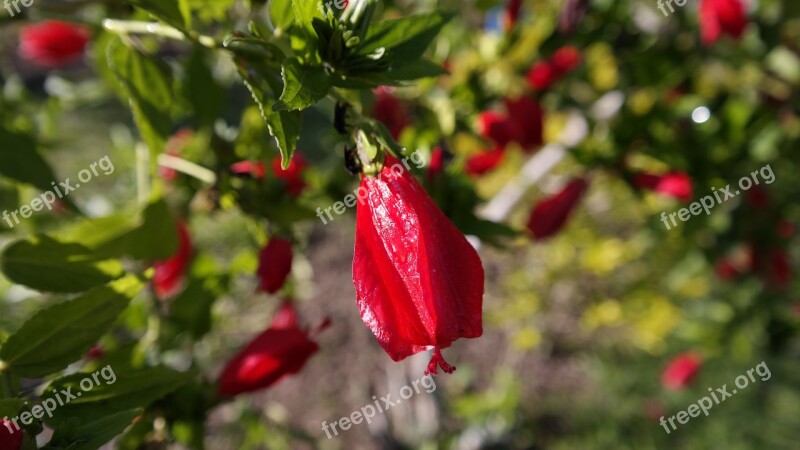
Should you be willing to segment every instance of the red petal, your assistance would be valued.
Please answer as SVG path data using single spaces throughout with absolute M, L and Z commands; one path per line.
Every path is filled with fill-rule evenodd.
M 582 178 L 577 178 L 568 183 L 560 192 L 537 203 L 531 212 L 528 222 L 527 227 L 537 239 L 543 239 L 551 236 L 557 233 L 563 227 L 588 186 L 588 182 Z
M 283 287 L 290 272 L 293 258 L 292 247 L 292 243 L 282 238 L 276 237 L 271 239 L 268 243 L 261 251 L 259 257 L 259 266 L 257 272 L 260 282 L 259 290 L 274 294 Z
M 366 203 L 357 207 L 357 218 L 353 278 L 362 318 L 389 356 L 396 361 L 430 347 L 447 348 L 455 339 L 479 337 L 482 333 L 482 305 L 484 274 L 479 257 L 460 231 L 446 218 L 415 179 L 393 158 L 387 156 L 386 165 L 377 177 L 364 177 L 360 185 L 368 193 Z

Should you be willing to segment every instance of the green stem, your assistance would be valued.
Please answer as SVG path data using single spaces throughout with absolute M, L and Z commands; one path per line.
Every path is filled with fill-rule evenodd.
M 156 22 L 137 21 L 133 21 L 110 19 L 103 20 L 103 27 L 107 30 L 115 33 L 124 35 L 129 34 L 149 34 L 180 41 L 185 41 L 189 40 L 208 48 L 222 48 L 222 44 L 219 43 L 211 37 L 194 33 L 186 33 L 176 28 Z

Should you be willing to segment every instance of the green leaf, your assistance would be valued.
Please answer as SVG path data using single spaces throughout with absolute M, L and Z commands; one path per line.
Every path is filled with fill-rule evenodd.
M 430 77 L 437 77 L 448 73 L 442 66 L 425 59 L 414 60 L 405 64 L 393 64 L 389 72 L 385 75 L 393 81 L 407 81 Z
M 205 59 L 206 53 L 198 47 L 193 52 L 188 62 L 184 87 L 185 95 L 189 102 L 200 125 L 211 126 L 222 111 L 225 104 L 225 92 L 214 78 L 211 69 Z
M 171 315 L 169 319 L 176 327 L 189 333 L 194 340 L 198 340 L 211 330 L 212 307 L 217 297 L 224 294 L 220 288 L 224 281 L 218 277 L 211 277 L 203 280 L 192 277 L 188 282 L 186 289 L 172 301 Z
M 136 277 L 129 276 L 101 287 L 95 288 L 76 298 L 45 308 L 26 321 L 17 332 L 10 336 L 0 349 L 0 357 L 15 375 L 31 378 L 40 377 L 59 371 L 79 358 L 110 330 L 118 316 L 127 306 L 130 301 L 143 287 L 143 283 Z
M 366 37 L 359 51 L 360 54 L 365 55 L 372 53 L 380 48 L 390 49 L 396 58 L 395 63 L 404 64 L 419 58 L 441 29 L 454 15 L 436 12 L 428 14 L 410 16 L 394 20 L 379 22 L 370 27 Z
M 276 111 L 285 110 L 303 110 L 313 105 L 318 101 L 326 96 L 331 85 L 328 75 L 321 66 L 302 66 L 297 59 L 287 59 L 282 66 L 282 74 L 284 85 L 280 100 L 271 108 Z
M 7 417 L 11 418 L 16 416 L 24 404 L 24 400 L 13 398 L 11 399 L 4 399 L 0 400 L 0 418 Z
M 0 255 L 0 270 L 12 281 L 41 291 L 66 293 L 83 291 L 90 288 L 101 285 L 122 276 L 123 270 L 120 261 L 99 258 L 88 248 L 80 244 L 59 242 L 45 235 L 38 235 L 9 244 Z
M 185 4 L 185 0 L 125 0 L 127 3 L 140 8 L 156 17 L 166 23 L 181 30 L 185 30 L 187 25 L 187 18 L 184 14 L 188 5 Z
M 274 27 L 278 29 L 286 30 L 294 23 L 295 17 L 292 0 L 271 0 L 269 6 L 270 18 Z
M 24 183 L 32 185 L 42 190 L 52 190 L 51 182 L 56 179 L 54 172 L 46 161 L 38 152 L 34 138 L 29 135 L 10 131 L 0 125 L 0 175 Z
M 98 258 L 118 258 L 126 256 L 145 261 L 163 260 L 171 256 L 177 251 L 178 243 L 175 221 L 163 199 L 157 199 L 147 205 L 139 218 L 133 220 L 126 215 L 119 215 L 83 221 L 77 225 L 58 234 L 57 238 L 62 241 L 76 243 L 93 250 Z
M 82 423 L 87 423 L 108 415 L 137 408 L 145 408 L 155 401 L 160 399 L 192 380 L 196 375 L 190 372 L 177 372 L 161 367 L 157 367 L 134 370 L 116 371 L 110 366 L 105 366 L 110 368 L 116 378 L 112 384 L 103 377 L 102 383 L 95 383 L 90 390 L 84 391 L 79 383 L 89 375 L 85 373 L 79 373 L 67 376 L 53 382 L 50 388 L 65 390 L 70 387 L 73 393 L 81 393 L 79 397 L 55 410 L 52 418 L 44 418 L 47 424 L 55 427 L 68 422 L 72 419 L 76 419 Z
M 296 19 L 296 23 L 299 27 L 301 32 L 300 41 L 296 48 L 299 54 L 303 56 L 306 61 L 312 59 L 316 56 L 317 42 L 317 37 L 312 24 L 314 18 L 322 18 L 322 13 L 320 12 L 317 0 L 291 0 L 293 11 Z
M 269 74 L 264 75 L 248 72 L 242 68 L 239 73 L 259 108 L 259 112 L 266 123 L 270 133 L 274 138 L 282 157 L 282 167 L 287 168 L 290 163 L 293 154 L 300 134 L 302 119 L 302 113 L 298 111 L 274 111 L 275 100 L 270 95 L 272 91 L 266 78 Z
M 60 427 L 56 429 L 48 445 L 57 448 L 65 448 L 71 450 L 96 450 L 124 431 L 142 413 L 142 409 L 134 409 L 105 416 L 77 427 Z
M 168 66 L 159 60 L 151 58 L 137 50 L 122 44 L 121 40 L 117 39 L 110 42 L 107 48 L 107 59 L 110 67 L 117 77 L 118 82 L 127 95 L 134 117 L 137 126 L 143 139 L 150 149 L 155 165 L 155 157 L 163 147 L 172 130 L 172 119 L 171 108 L 176 103 L 172 87 L 173 83 L 171 71 Z

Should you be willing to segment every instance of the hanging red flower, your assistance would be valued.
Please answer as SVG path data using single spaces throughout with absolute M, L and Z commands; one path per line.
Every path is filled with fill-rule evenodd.
M 686 173 L 674 171 L 663 175 L 657 175 L 649 173 L 640 173 L 635 175 L 633 181 L 634 186 L 641 189 L 651 190 L 662 195 L 675 198 L 684 202 L 691 200 L 693 197 L 693 184 L 691 179 Z
M 20 450 L 24 439 L 24 432 L 21 428 L 19 429 L 9 419 L 0 418 L 0 449 L 7 450 Z
M 553 54 L 549 60 L 537 62 L 532 67 L 527 74 L 528 85 L 535 91 L 542 91 L 546 90 L 553 84 L 577 68 L 581 63 L 581 55 L 578 49 L 572 46 L 566 46 L 559 49 Z
M 272 165 L 273 171 L 276 177 L 284 181 L 288 192 L 295 197 L 299 196 L 306 188 L 307 184 L 303 178 L 303 173 L 308 165 L 301 153 L 295 152 L 287 169 L 284 170 L 281 165 L 281 157 L 277 156 L 272 161 Z
M 90 36 L 87 30 L 83 27 L 60 21 L 49 20 L 23 27 L 20 32 L 19 55 L 24 59 L 45 68 L 59 68 L 67 65 L 81 58 Z
M 430 347 L 435 351 L 425 374 L 436 374 L 439 367 L 449 373 L 456 369 L 444 360 L 440 352 L 458 338 L 475 338 L 482 335 L 482 302 L 484 287 L 484 274 L 479 255 L 462 234 L 445 216 L 415 179 L 396 159 L 387 155 L 384 167 L 377 176 L 363 176 L 360 187 L 367 192 L 366 203 L 358 205 L 353 270 L 353 279 L 362 320 L 372 331 L 387 354 L 396 362 Z
M 429 182 L 441 173 L 444 169 L 445 161 L 445 157 L 444 152 L 441 147 L 436 147 L 431 154 L 431 158 L 428 164 L 426 174 L 426 178 Z
M 550 62 L 556 73 L 562 75 L 572 71 L 579 67 L 581 63 L 581 55 L 578 49 L 572 46 L 565 46 L 558 49 L 551 58 Z
M 259 266 L 257 272 L 260 282 L 259 289 L 270 294 L 274 294 L 283 287 L 291 270 L 293 255 L 291 242 L 282 238 L 274 237 L 268 243 L 260 252 L 259 259 Z
M 693 352 L 687 352 L 677 356 L 669 362 L 667 366 L 662 373 L 661 380 L 664 387 L 671 390 L 678 390 L 683 389 L 690 385 L 699 372 L 702 366 L 702 358 L 697 354 Z
M 747 18 L 745 6 L 741 0 L 701 0 L 699 11 L 699 16 L 701 31 L 701 39 L 704 45 L 709 46 L 713 44 L 720 38 L 722 34 L 727 34 L 738 40 L 743 34 L 747 25 Z
M 528 220 L 527 227 L 536 239 L 545 239 L 555 234 L 561 230 L 586 190 L 588 186 L 588 182 L 583 178 L 578 178 L 571 181 L 559 192 L 538 202 L 532 210 Z
M 176 294 L 181 288 L 185 273 L 188 268 L 190 262 L 193 249 L 188 229 L 185 223 L 178 221 L 177 227 L 179 242 L 178 249 L 174 255 L 166 260 L 155 262 L 153 265 L 155 272 L 153 279 L 153 284 L 156 296 L 162 300 L 170 297 Z
M 311 338 L 309 332 L 297 327 L 294 308 L 287 302 L 273 321 L 270 327 L 252 341 L 226 364 L 220 376 L 218 390 L 220 396 L 230 397 L 270 387 L 286 376 L 299 372 L 311 357 L 319 350 L 319 346 Z M 288 315 L 291 319 L 287 320 Z
M 536 91 L 543 91 L 548 89 L 559 78 L 559 74 L 557 72 L 549 62 L 544 61 L 542 62 L 538 62 L 534 64 L 527 74 L 527 80 L 530 87 Z

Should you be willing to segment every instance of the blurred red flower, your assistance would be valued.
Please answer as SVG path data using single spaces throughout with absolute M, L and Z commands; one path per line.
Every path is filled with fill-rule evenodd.
M 586 179 L 582 178 L 576 178 L 571 181 L 559 192 L 538 202 L 534 207 L 529 216 L 527 227 L 536 239 L 545 239 L 555 234 L 561 230 L 565 224 L 581 198 L 588 187 L 588 183 Z
M 533 98 L 528 96 L 522 96 L 515 99 L 505 98 L 504 101 L 508 115 L 508 119 L 510 123 L 508 127 L 512 134 L 513 140 L 517 142 L 522 146 L 524 150 L 530 150 L 541 146 L 543 143 L 544 114 L 542 109 L 538 102 Z
M 773 249 L 764 253 L 756 253 L 756 257 L 754 263 L 754 271 L 767 286 L 778 289 L 785 288 L 791 280 L 793 276 L 793 268 L 789 254 L 784 249 Z
M 105 355 L 105 351 L 101 345 L 95 345 L 85 354 L 84 358 L 90 360 L 96 360 L 101 359 Z
M 287 169 L 284 170 L 281 165 L 281 157 L 277 156 L 272 161 L 272 167 L 276 177 L 284 181 L 288 192 L 295 197 L 299 196 L 305 189 L 307 185 L 303 178 L 303 173 L 308 165 L 301 153 L 295 152 Z
M 20 32 L 19 54 L 24 59 L 45 68 L 59 68 L 67 65 L 81 58 L 90 36 L 88 32 L 84 27 L 61 21 L 48 20 L 23 27 Z
M 475 177 L 483 175 L 489 172 L 495 168 L 501 163 L 505 153 L 503 149 L 496 149 L 485 151 L 472 155 L 466 160 L 465 171 L 468 175 Z
M 505 21 L 504 23 L 506 31 L 511 30 L 516 24 L 519 18 L 520 13 L 522 4 L 522 0 L 509 0 L 506 6 L 505 13 Z
M 671 390 L 678 390 L 686 388 L 694 380 L 702 366 L 702 359 L 697 353 L 691 352 L 687 352 L 677 356 L 670 361 L 662 374 L 661 380 L 664 387 Z
M 478 133 L 483 137 L 491 141 L 499 147 L 503 148 L 511 142 L 514 137 L 515 131 L 509 119 L 505 114 L 495 111 L 484 111 L 478 116 L 477 123 Z
M 553 66 L 549 62 L 543 61 L 534 64 L 527 74 L 527 80 L 530 87 L 536 91 L 543 91 L 549 88 L 559 77 L 559 75 Z
M 229 397 L 266 388 L 276 383 L 286 376 L 299 372 L 310 358 L 319 350 L 319 346 L 310 337 L 308 331 L 298 328 L 295 317 L 296 313 L 290 303 L 285 303 L 268 329 L 254 339 L 232 359 L 225 366 L 220 376 L 218 390 L 219 395 Z M 287 315 L 292 318 L 287 320 Z
M 388 87 L 380 87 L 374 90 L 376 98 L 374 106 L 374 117 L 385 125 L 394 138 L 398 139 L 403 130 L 410 124 L 411 120 L 410 115 L 406 107 L 393 93 L 393 89 Z
M 291 242 L 282 238 L 276 237 L 272 237 L 267 244 L 260 252 L 257 274 L 260 281 L 259 289 L 270 294 L 274 294 L 283 287 L 291 271 L 293 255 Z
M 657 175 L 649 173 L 640 173 L 635 175 L 633 181 L 634 186 L 641 189 L 651 190 L 662 195 L 675 198 L 685 202 L 691 200 L 693 196 L 693 184 L 691 179 L 686 173 L 674 171 L 663 175 Z
M 699 11 L 699 16 L 701 31 L 701 39 L 704 45 L 709 46 L 713 44 L 720 38 L 723 33 L 738 39 L 743 35 L 747 25 L 747 17 L 745 6 L 741 0 L 701 0 Z
M 153 284 L 156 295 L 159 299 L 165 299 L 174 295 L 181 289 L 185 273 L 188 268 L 191 258 L 193 249 L 187 226 L 184 222 L 180 221 L 177 223 L 178 239 L 179 237 L 178 249 L 174 255 L 166 260 L 155 262 L 153 265 L 155 272 L 153 279 Z
M 572 46 L 565 46 L 558 49 L 551 58 L 550 62 L 554 70 L 561 75 L 565 74 L 577 68 L 581 63 L 581 55 L 578 49 Z
M 260 161 L 241 161 L 231 165 L 230 168 L 231 174 L 249 176 L 257 180 L 262 180 L 266 174 L 266 168 L 264 163 Z M 278 164 L 280 164 L 280 157 L 278 160 Z
M 367 203 L 358 205 L 353 270 L 353 279 L 362 320 L 372 331 L 387 354 L 396 362 L 431 347 L 435 351 L 425 374 L 436 374 L 439 367 L 449 373 L 456 369 L 444 360 L 440 352 L 458 338 L 475 338 L 482 335 L 482 301 L 484 289 L 484 273 L 479 256 L 463 235 L 439 209 L 412 175 L 391 156 L 387 156 L 383 170 L 376 176 L 363 176 L 360 187 L 367 192 Z
M 432 152 L 430 161 L 429 161 L 426 173 L 426 179 L 430 181 L 443 171 L 445 162 L 444 152 L 440 147 L 436 147 Z
M 18 450 L 21 448 L 24 437 L 24 431 L 21 429 L 18 430 L 16 426 L 8 419 L 0 418 L 0 449 L 5 450 Z

